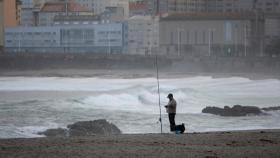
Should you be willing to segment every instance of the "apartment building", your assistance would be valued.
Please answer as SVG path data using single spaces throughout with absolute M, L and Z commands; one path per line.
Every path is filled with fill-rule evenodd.
M 6 28 L 5 33 L 5 50 L 8 52 L 27 52 L 32 50 L 40 52 L 46 52 L 49 48 L 50 47 L 54 48 L 55 51 L 60 44 L 60 37 L 59 35 L 60 31 L 58 27 L 32 27 L 23 26 L 19 27 L 16 27 Z
M 106 10 L 102 13 L 100 15 L 101 18 L 103 23 L 108 22 L 106 23 L 111 22 L 124 22 L 122 21 L 126 20 L 124 13 L 124 11 L 123 7 L 106 7 Z
M 148 4 L 147 2 L 142 0 L 143 1 L 133 1 L 129 2 L 129 15 L 130 17 L 138 15 L 139 17 L 139 15 L 142 16 L 149 15 L 152 13 L 149 13 L 148 8 Z
M 265 35 L 264 39 L 265 41 L 265 45 L 269 45 L 271 41 L 276 39 L 280 39 L 280 14 L 273 14 L 269 15 L 266 15 L 265 22 L 265 31 L 264 35 Z
M 272 13 L 279 12 L 280 10 L 280 4 L 279 0 L 168 0 L 168 12 L 171 13 L 202 12 L 250 12 L 258 10 L 258 11 L 266 13 Z
M 69 16 L 63 15 L 59 15 L 54 17 L 53 24 L 54 26 L 69 25 L 92 25 L 101 23 L 101 19 L 100 16 L 88 15 L 82 15 L 78 16 L 74 15 L 67 15 Z
M 19 0 L 3 0 L 4 14 L 4 26 L 7 27 L 14 27 L 18 25 L 19 19 L 18 20 L 19 16 L 18 7 L 17 5 L 20 5 Z
M 3 3 L 4 1 L 5 0 L 0 0 L 0 52 L 2 51 L 4 44 L 4 7 L 3 9 L 4 5 Z
M 59 53 L 63 52 L 84 53 L 121 53 L 125 50 L 127 46 L 125 38 L 126 37 L 124 28 L 124 24 L 120 23 L 113 23 L 109 24 L 77 25 L 48 26 L 26 27 L 13 27 L 5 29 L 5 48 L 6 52 L 50 52 L 54 53 L 55 52 Z
M 130 1 L 129 4 L 129 10 L 130 16 L 140 15 L 143 16 L 157 16 L 158 14 L 162 14 L 167 13 L 168 9 L 167 8 L 168 5 L 167 0 L 136 0 L 134 1 Z
M 0 51 L 2 51 L 2 49 L 4 46 L 4 31 L 5 27 L 14 27 L 18 25 L 19 12 L 20 10 L 18 7 L 20 4 L 18 0 L 0 0 Z
M 71 2 L 48 2 L 43 5 L 38 13 L 38 25 L 41 26 L 50 26 L 54 24 L 54 18 L 57 16 L 66 16 L 70 15 L 70 16 L 88 15 L 92 15 L 93 13 L 87 8 L 77 3 Z
M 123 8 L 124 19 L 128 19 L 129 17 L 129 0 L 111 0 L 109 8 L 110 7 L 118 7 Z
M 205 11 L 206 5 L 205 0 L 168 0 L 168 13 L 177 13 L 194 12 L 203 12 Z
M 255 1 L 255 5 L 254 7 L 258 10 L 265 13 L 280 13 L 280 1 L 278 0 L 255 0 L 256 2 Z
M 157 51 L 157 49 L 159 45 L 159 19 L 158 17 L 146 16 L 132 16 L 128 21 L 128 53 L 130 54 L 134 54 L 149 55 Z
M 256 27 L 253 14 L 245 16 L 243 15 L 237 16 L 237 14 L 212 14 L 208 13 L 206 14 L 201 14 L 197 15 L 193 14 L 181 14 L 169 16 L 161 19 L 160 24 L 159 42 L 160 52 L 163 54 L 171 54 L 176 56 L 187 55 L 201 55 L 210 56 L 214 55 L 221 56 L 256 56 L 260 55 L 262 41 L 258 38 L 262 36 L 263 32 L 259 32 L 257 38 Z M 259 30 L 264 27 L 261 21 L 258 25 Z
M 254 0 L 169 0 L 168 7 L 169 13 L 179 13 L 206 12 L 243 12 L 252 11 L 253 7 L 253 4 Z
M 87 8 L 91 11 L 94 12 L 95 15 L 100 14 L 106 10 L 104 9 L 108 6 L 110 6 L 110 4 L 111 0 L 75 0 L 75 2 L 76 2 L 82 6 Z
M 20 24 L 20 25 L 25 26 L 33 26 L 35 25 L 34 20 L 33 9 L 34 5 L 33 0 L 21 0 L 22 3 L 21 8 Z

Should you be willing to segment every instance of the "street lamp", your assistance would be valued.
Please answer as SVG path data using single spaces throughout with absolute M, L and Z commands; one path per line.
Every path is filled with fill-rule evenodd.
M 235 27 L 234 32 L 234 41 L 235 49 L 234 47 L 235 51 L 234 49 L 235 55 L 239 56 L 238 47 L 238 26 L 236 23 L 235 26 L 234 29 Z
M 107 52 L 107 54 L 110 54 L 110 34 L 109 36 L 110 29 L 108 29 L 106 34 L 107 36 L 107 42 L 105 44 L 107 43 L 108 47 Z
M 244 39 L 245 37 L 244 42 L 244 55 L 246 58 L 247 54 L 247 30 L 248 32 L 247 27 L 247 23 L 244 27 L 244 37 L 245 35 Z
M 215 30 L 216 29 L 209 28 L 208 31 L 208 55 L 211 56 L 211 52 L 212 54 L 211 49 L 213 44 L 212 37 L 213 39 L 213 34 Z
M 151 55 L 153 51 L 152 47 L 153 48 L 154 45 L 154 51 L 158 51 L 156 49 L 158 41 L 157 39 L 158 37 L 158 33 L 156 31 L 156 25 L 157 19 L 156 21 L 155 17 L 152 18 L 152 23 L 151 28 L 152 28 L 150 32 L 149 30 L 149 35 L 150 35 L 149 39 L 150 43 L 150 53 Z
M 22 42 L 24 38 L 23 35 L 24 37 L 23 32 L 21 32 L 17 35 L 19 36 L 18 39 L 18 52 L 20 53 L 21 52 Z
M 177 35 L 178 39 L 177 40 L 178 44 L 178 48 L 177 53 L 178 51 L 178 56 L 182 55 L 181 54 L 180 50 L 181 44 L 181 33 L 182 31 L 185 32 L 185 30 L 180 28 L 177 28 Z
M 17 34 L 19 35 L 18 42 L 18 52 L 22 51 L 21 50 L 21 43 L 20 39 L 21 41 L 20 36 L 21 33 Z
M 110 44 L 111 38 L 111 23 L 107 24 L 109 25 L 109 28 L 107 33 L 108 45 L 108 54 L 112 53 L 111 52 L 111 42 Z

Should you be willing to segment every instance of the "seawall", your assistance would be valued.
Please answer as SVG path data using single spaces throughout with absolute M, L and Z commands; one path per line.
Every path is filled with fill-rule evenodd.
M 44 54 L 27 53 L 23 54 L 0 54 L 0 69 L 5 70 L 29 70 L 52 69 L 125 69 L 151 69 L 155 67 L 155 56 L 126 55 L 116 54 L 106 55 L 108 54 L 68 54 L 60 54 L 50 53 Z M 276 58 L 266 57 L 204 57 L 186 57 L 158 56 L 158 65 L 161 70 L 181 72 L 192 72 L 235 73 L 280 73 L 280 57 Z

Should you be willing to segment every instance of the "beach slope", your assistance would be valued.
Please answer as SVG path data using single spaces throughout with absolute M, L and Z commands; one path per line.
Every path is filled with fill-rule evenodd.
M 79 137 L 65 138 L 42 138 L 20 139 L 0 139 L 0 158 L 18 158 L 22 157 L 31 158 L 74 158 L 78 157 L 82 158 L 103 157 L 126 157 L 130 158 L 139 157 L 160 157 L 193 158 L 197 157 L 208 158 L 220 158 L 224 157 L 229 158 L 237 157 L 270 158 L 280 157 L 280 130 L 264 130 L 260 131 L 246 131 L 224 132 L 196 133 L 178 135 L 174 134 L 140 134 L 104 136 Z

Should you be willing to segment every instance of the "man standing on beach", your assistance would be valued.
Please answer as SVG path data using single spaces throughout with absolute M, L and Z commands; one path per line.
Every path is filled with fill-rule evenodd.
M 173 94 L 169 93 L 171 94 L 168 94 L 167 98 L 169 98 L 169 101 L 167 105 L 165 105 L 166 110 L 168 114 L 170 125 L 170 131 L 175 131 L 175 125 L 176 127 L 175 121 L 176 109 L 176 105 L 177 105 L 176 101 L 173 97 Z

